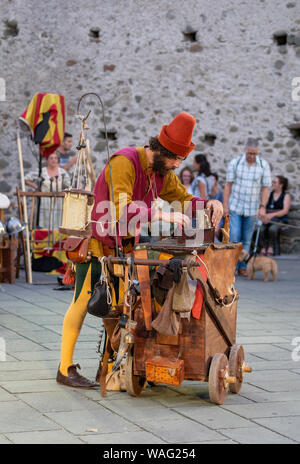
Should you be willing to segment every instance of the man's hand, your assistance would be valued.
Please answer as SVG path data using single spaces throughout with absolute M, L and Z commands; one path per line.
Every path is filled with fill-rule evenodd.
M 152 220 L 153 221 L 161 220 L 161 221 L 169 223 L 175 223 L 180 225 L 183 227 L 188 227 L 190 224 L 190 218 L 186 215 L 183 214 L 179 212 L 170 212 L 172 213 L 164 212 L 162 211 L 157 209 L 154 213 Z
M 209 200 L 206 205 L 206 206 L 207 209 L 211 209 L 213 214 L 212 215 L 212 223 L 213 227 L 217 227 L 224 213 L 223 208 L 223 206 L 221 202 L 217 200 Z

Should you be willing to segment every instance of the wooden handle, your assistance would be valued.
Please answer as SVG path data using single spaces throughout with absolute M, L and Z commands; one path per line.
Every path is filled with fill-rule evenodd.
M 250 373 L 252 372 L 252 368 L 246 364 L 246 365 L 243 366 L 243 372 Z
M 223 240 L 221 240 L 225 243 L 228 243 L 229 241 L 229 237 L 230 219 L 230 215 L 228 214 L 227 213 L 224 217 L 224 228 L 221 229 L 223 234 Z
M 229 376 L 225 378 L 225 379 L 228 384 L 232 384 L 236 383 L 236 377 Z

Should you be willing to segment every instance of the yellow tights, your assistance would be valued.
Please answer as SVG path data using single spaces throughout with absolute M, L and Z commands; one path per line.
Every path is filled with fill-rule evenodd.
M 78 264 L 76 271 L 76 280 L 74 294 L 72 302 L 68 309 L 63 322 L 61 352 L 60 371 L 64 376 L 68 376 L 68 369 L 73 363 L 73 355 L 76 343 L 84 320 L 87 312 L 87 304 L 90 297 L 91 296 L 89 292 L 93 290 L 95 283 L 99 280 L 101 273 L 101 266 L 97 259 L 93 258 L 91 262 L 87 263 Z M 119 279 L 119 301 L 123 301 L 124 297 L 124 289 L 122 279 Z M 113 285 L 111 285 L 112 295 L 112 303 L 113 305 L 117 304 L 115 291 Z
M 90 297 L 89 291 L 91 291 L 91 280 L 92 264 L 89 265 L 83 282 L 79 282 L 76 275 L 76 282 L 73 299 L 64 318 L 62 334 L 61 354 L 60 371 L 64 376 L 68 376 L 68 369 L 73 363 L 73 356 L 75 345 L 87 312 L 87 304 Z M 78 285 L 82 284 L 81 290 L 78 296 Z M 78 269 L 81 265 L 77 266 Z

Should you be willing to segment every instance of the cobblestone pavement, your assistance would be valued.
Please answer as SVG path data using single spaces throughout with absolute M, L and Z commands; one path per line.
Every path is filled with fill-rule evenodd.
M 252 374 L 247 374 L 240 395 L 229 394 L 223 407 L 209 403 L 207 383 L 185 382 L 179 387 L 147 387 L 139 398 L 128 397 L 127 393 L 112 392 L 103 400 L 98 389 L 90 391 L 72 389 L 57 384 L 55 378 L 59 360 L 61 331 L 64 314 L 72 297 L 70 291 L 53 291 L 53 285 L 28 285 L 20 280 L 14 285 L 0 284 L 0 334 L 6 345 L 6 361 L 0 362 L 0 443 L 122 443 L 126 444 L 197 443 L 300 443 L 300 348 L 300 315 L 299 300 L 300 257 L 280 256 L 278 260 L 279 272 L 277 282 L 264 283 L 260 273 L 253 282 L 238 277 L 236 284 L 241 296 L 238 309 L 238 331 L 237 342 L 244 345 L 247 360 L 254 370 Z M 74 361 L 81 363 L 83 375 L 94 378 L 97 366 L 97 335 L 100 324 L 96 318 L 87 315 L 77 346 Z M 34 274 L 34 280 L 41 279 L 40 275 Z

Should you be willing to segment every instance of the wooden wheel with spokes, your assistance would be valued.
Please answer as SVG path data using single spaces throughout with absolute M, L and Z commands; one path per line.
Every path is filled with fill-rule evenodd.
M 210 366 L 209 375 L 209 396 L 211 402 L 220 405 L 224 403 L 227 396 L 229 384 L 226 382 L 226 378 L 229 372 L 229 365 L 228 360 L 225 354 L 217 353 L 213 358 Z

